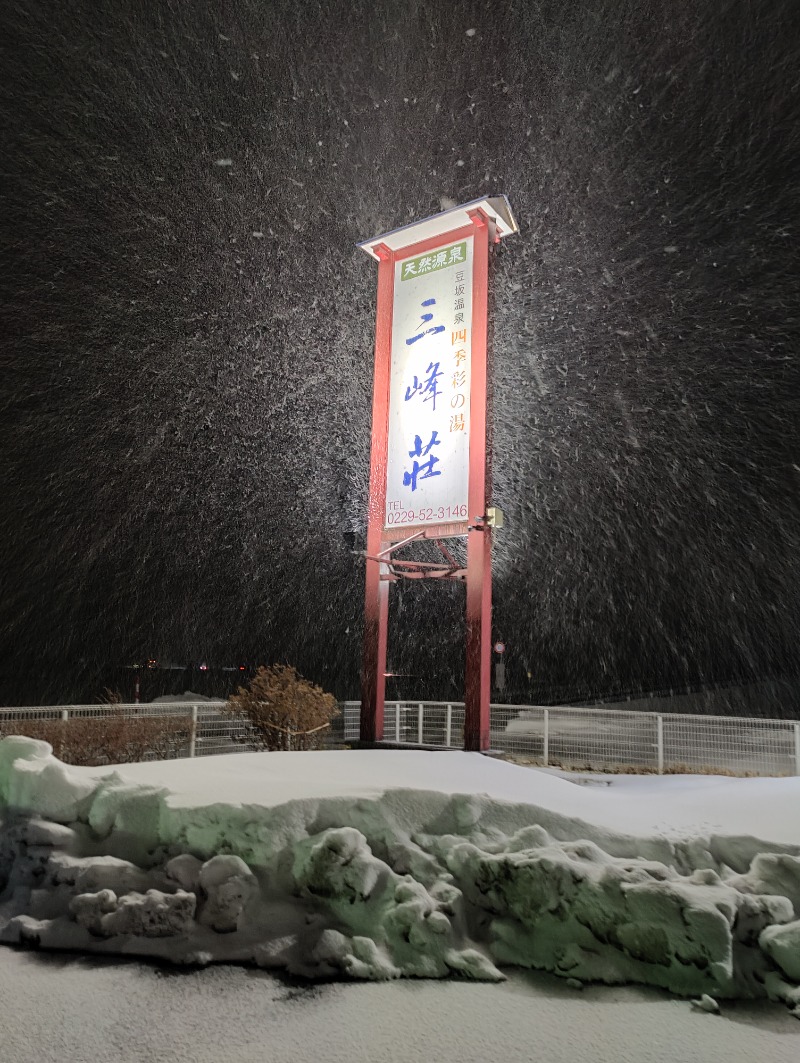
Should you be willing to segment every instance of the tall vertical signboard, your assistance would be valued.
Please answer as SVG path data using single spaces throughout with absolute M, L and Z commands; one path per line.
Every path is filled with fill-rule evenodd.
M 410 529 L 435 529 L 439 536 L 466 530 L 468 514 L 470 379 L 472 337 L 473 235 L 423 254 L 397 259 L 394 264 L 393 319 L 388 421 L 387 489 L 384 540 L 393 542 L 407 537 Z
M 488 749 L 489 738 L 488 706 L 491 645 L 491 522 L 488 517 L 491 486 L 491 455 L 487 440 L 487 314 L 489 249 L 492 243 L 517 230 L 507 199 L 503 196 L 476 200 L 358 245 L 379 262 L 369 510 L 368 516 L 364 651 L 362 673 L 361 737 L 369 743 L 382 740 L 389 583 L 398 577 L 463 579 L 467 586 L 467 625 L 465 749 Z M 398 560 L 398 550 L 423 538 L 438 541 L 448 564 Z M 443 542 L 452 537 L 467 537 L 467 569 L 455 562 Z

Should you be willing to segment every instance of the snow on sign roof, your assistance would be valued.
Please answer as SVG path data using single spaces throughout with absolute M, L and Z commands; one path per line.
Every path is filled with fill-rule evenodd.
M 383 244 L 395 251 L 423 240 L 447 233 L 470 223 L 469 212 L 480 208 L 495 221 L 497 234 L 500 238 L 518 232 L 518 227 L 506 195 L 500 195 L 486 198 L 480 198 L 452 208 L 420 221 L 414 222 L 357 244 L 356 246 L 378 261 L 378 256 L 375 251 L 376 246 Z

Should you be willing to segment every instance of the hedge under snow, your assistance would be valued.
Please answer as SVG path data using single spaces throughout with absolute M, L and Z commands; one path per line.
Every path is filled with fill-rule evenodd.
M 498 981 L 505 965 L 543 969 L 573 980 L 656 985 L 686 997 L 770 997 L 800 1011 L 800 845 L 725 834 L 625 833 L 607 825 L 625 818 L 618 800 L 614 819 L 595 794 L 552 776 L 482 758 L 477 754 L 371 751 L 253 754 L 127 766 L 122 770 L 71 768 L 59 762 L 45 742 L 13 736 L 0 743 L 0 942 L 149 956 L 184 964 L 241 961 L 313 978 L 463 977 Z M 797 816 L 800 783 L 788 778 L 779 793 Z M 392 789 L 393 777 L 408 781 L 409 773 L 419 782 Z M 634 788 L 623 799 L 636 804 Z

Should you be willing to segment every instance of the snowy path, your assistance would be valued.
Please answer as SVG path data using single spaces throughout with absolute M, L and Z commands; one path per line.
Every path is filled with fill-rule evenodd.
M 4 1017 L 0 1029 L 0 1056 L 5 1063 L 259 1063 L 369 1063 L 484 1063 L 488 1060 L 611 1063 L 755 1063 L 794 1063 L 800 1056 L 800 1024 L 777 1005 L 738 1002 L 724 1005 L 722 1016 L 704 1014 L 653 990 L 590 987 L 579 993 L 546 976 L 515 975 L 506 983 L 491 986 L 451 982 L 407 982 L 289 986 L 263 971 L 219 967 L 175 973 L 144 964 L 0 949 L 0 998 Z

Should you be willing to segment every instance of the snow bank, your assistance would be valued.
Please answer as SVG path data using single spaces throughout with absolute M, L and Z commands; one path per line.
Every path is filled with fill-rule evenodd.
M 768 996 L 800 1009 L 800 780 L 645 781 L 638 787 L 588 787 L 472 754 L 392 751 L 256 754 L 132 765 L 117 770 L 68 768 L 57 761 L 48 745 L 27 738 L 6 738 L 0 745 L 0 941 L 152 956 L 179 963 L 248 962 L 314 978 L 462 977 L 497 981 L 508 965 L 549 970 L 575 982 L 644 983 L 701 999 Z M 739 822 L 752 827 L 757 816 L 767 841 L 735 829 Z M 709 822 L 724 830 L 703 832 Z

